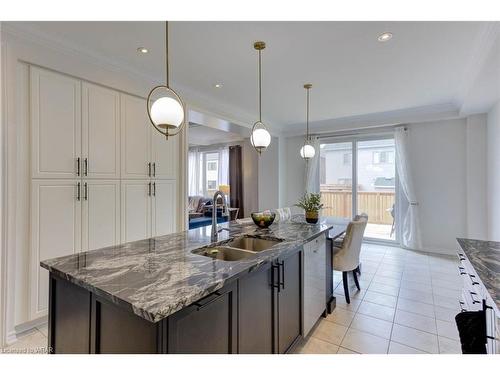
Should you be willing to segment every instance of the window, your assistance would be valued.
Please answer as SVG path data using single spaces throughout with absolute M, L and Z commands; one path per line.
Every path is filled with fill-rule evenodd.
M 215 180 L 207 180 L 207 190 L 215 190 L 217 186 L 217 181 Z
M 373 154 L 373 164 L 394 164 L 394 152 L 392 151 L 374 151 Z
M 228 155 L 229 151 L 224 149 L 206 151 L 202 151 L 195 149 L 190 150 L 189 171 L 189 195 L 201 195 L 205 197 L 211 197 L 221 184 L 227 184 L 228 162 L 229 164 Z
M 218 165 L 217 161 L 209 161 L 207 164 L 207 171 L 217 171 L 217 163 Z
M 343 164 L 346 165 L 351 165 L 352 163 L 352 153 L 344 153 L 343 156 Z

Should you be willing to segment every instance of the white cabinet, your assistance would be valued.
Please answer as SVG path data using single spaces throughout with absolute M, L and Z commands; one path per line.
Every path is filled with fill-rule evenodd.
M 179 160 L 178 156 L 179 152 L 179 136 L 174 136 L 167 139 L 152 127 L 150 125 L 151 131 L 151 135 L 152 153 L 151 160 L 153 164 L 153 177 L 164 179 L 177 179 Z
M 82 176 L 90 178 L 100 178 L 111 179 L 120 178 L 120 96 L 118 92 L 110 89 L 83 82 L 82 88 Z
M 175 232 L 176 224 L 176 209 L 175 205 L 176 187 L 175 181 L 169 180 L 156 180 L 152 182 L 152 236 L 161 236 Z
M 41 260 L 72 254 L 81 251 L 81 199 L 81 193 L 78 188 L 82 183 L 78 180 L 33 180 L 31 197 L 31 255 L 32 261 L 31 282 L 30 314 L 32 319 L 45 315 L 48 303 L 48 272 L 38 265 Z
M 149 163 L 151 163 L 151 126 L 148 119 L 146 109 L 146 100 L 131 95 L 121 94 L 121 176 L 124 180 L 133 178 L 142 179 L 150 177 L 150 170 Z
M 32 133 L 31 142 L 32 178 L 75 178 L 78 174 L 78 161 L 81 156 L 81 102 L 80 81 L 61 74 L 42 69 L 30 67 L 30 116 Z
M 85 180 L 82 184 L 81 200 L 82 204 L 82 251 L 86 251 L 120 244 L 120 180 Z
M 325 268 L 326 260 L 326 242 L 324 234 L 305 244 L 303 254 L 303 272 L 304 276 L 303 285 L 303 335 L 306 336 L 322 314 L 326 308 L 326 272 Z
M 150 237 L 151 229 L 151 184 L 150 180 L 122 180 L 121 185 L 121 236 L 122 242 L 128 242 L 143 239 Z

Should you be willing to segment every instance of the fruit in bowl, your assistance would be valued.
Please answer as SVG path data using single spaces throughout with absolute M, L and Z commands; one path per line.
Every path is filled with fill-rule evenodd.
M 251 213 L 251 216 L 255 224 L 261 228 L 266 228 L 270 226 L 274 221 L 276 215 L 274 212 L 268 211 L 263 211 L 265 212 L 261 212 Z

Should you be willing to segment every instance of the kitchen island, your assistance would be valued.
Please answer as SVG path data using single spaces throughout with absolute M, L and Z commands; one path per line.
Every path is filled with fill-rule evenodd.
M 325 311 L 332 297 L 328 285 L 331 281 L 331 259 L 327 256 L 317 257 L 324 263 L 315 268 L 318 275 L 304 277 L 304 253 L 326 254 L 325 235 L 332 226 L 324 224 L 278 223 L 267 229 L 231 222 L 221 226 L 228 230 L 221 233 L 215 247 L 210 241 L 211 226 L 43 261 L 40 265 L 50 271 L 48 346 L 56 353 L 287 353 L 303 333 L 304 314 L 304 290 L 317 301 L 320 293 L 321 312 Z M 225 260 L 217 259 L 217 246 L 222 247 L 235 238 L 254 238 L 272 243 L 272 247 L 246 254 L 231 250 L 239 256 Z

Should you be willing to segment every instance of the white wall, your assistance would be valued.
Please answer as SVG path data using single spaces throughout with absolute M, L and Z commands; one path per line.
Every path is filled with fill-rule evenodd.
M 286 138 L 285 142 L 284 142 L 286 162 L 285 170 L 286 170 L 284 183 L 285 187 L 284 191 L 286 196 L 283 200 L 283 206 L 288 207 L 292 207 L 303 195 L 305 191 L 305 161 L 300 156 L 299 151 L 304 143 L 304 139 L 303 135 L 298 137 L 294 137 Z
M 487 173 L 488 229 L 488 240 L 500 241 L 500 102 L 497 102 L 495 106 L 489 111 L 487 118 Z
M 280 145 L 279 138 L 273 136 L 270 145 L 266 150 L 265 149 L 259 157 L 258 166 L 258 203 L 259 210 L 262 210 L 278 208 L 280 204 L 279 194 L 280 190 L 279 183 Z
M 486 114 L 468 116 L 466 124 L 466 182 L 467 202 L 466 211 L 467 227 L 466 236 L 469 238 L 480 239 L 487 240 L 487 186 L 486 182 L 487 174 L 486 150 L 487 146 L 486 127 Z
M 255 150 L 250 143 L 248 138 L 241 142 L 242 150 L 242 160 L 243 192 L 244 217 L 249 217 L 251 212 L 257 212 L 259 207 L 258 192 L 259 187 L 258 184 L 259 177 L 258 164 L 258 156 Z

